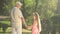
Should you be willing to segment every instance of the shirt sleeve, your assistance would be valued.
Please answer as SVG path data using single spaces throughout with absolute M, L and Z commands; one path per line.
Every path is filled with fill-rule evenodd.
M 11 18 L 15 21 L 17 13 L 16 15 L 16 12 L 17 11 L 16 8 L 13 8 L 11 11 Z
M 18 11 L 15 7 L 13 10 L 13 16 L 16 21 L 18 19 L 18 15 L 17 11 Z
M 23 17 L 23 15 L 21 11 L 19 13 L 19 17 Z
M 16 8 L 14 11 L 14 15 L 17 19 L 18 14 L 18 10 Z

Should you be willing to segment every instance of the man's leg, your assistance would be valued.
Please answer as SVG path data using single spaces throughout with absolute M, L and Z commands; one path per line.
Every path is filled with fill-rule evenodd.
M 17 34 L 15 28 L 12 28 L 12 34 Z
M 22 34 L 22 28 L 19 26 L 17 29 L 17 34 Z

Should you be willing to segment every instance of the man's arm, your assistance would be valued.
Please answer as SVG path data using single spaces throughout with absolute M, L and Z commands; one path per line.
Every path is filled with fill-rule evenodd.
M 17 13 L 16 15 L 17 12 L 17 9 L 15 8 L 13 8 L 10 13 L 10 16 L 15 22 L 16 20 Z
M 21 17 L 22 20 L 24 25 L 25 25 L 26 29 L 28 27 L 25 19 L 23 18 L 25 17 Z

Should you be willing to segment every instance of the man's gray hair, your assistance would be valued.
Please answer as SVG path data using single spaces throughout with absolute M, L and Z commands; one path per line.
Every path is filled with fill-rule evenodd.
M 21 2 L 17 1 L 16 4 L 18 4 L 22 6 L 23 4 Z

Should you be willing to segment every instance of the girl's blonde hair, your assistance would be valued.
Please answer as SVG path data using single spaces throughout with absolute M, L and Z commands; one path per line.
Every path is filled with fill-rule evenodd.
M 35 16 L 37 16 L 37 18 L 39 29 L 38 27 L 40 33 L 41 31 L 41 22 L 39 16 L 40 15 L 36 12 L 32 14 Z

